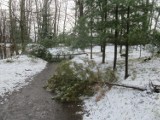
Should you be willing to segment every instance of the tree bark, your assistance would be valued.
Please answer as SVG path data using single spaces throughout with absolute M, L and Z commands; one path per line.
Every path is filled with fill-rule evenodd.
M 65 34 L 66 24 L 67 14 L 68 4 L 68 0 L 66 2 L 65 11 L 65 15 L 63 27 L 63 40 L 65 44 Z
M 14 47 L 13 46 L 13 51 L 12 52 L 13 54 L 15 50 L 17 56 L 19 54 L 18 51 L 16 43 L 14 33 L 13 35 L 14 29 L 14 24 L 17 24 L 15 23 L 14 23 L 14 19 L 12 15 L 12 0 L 9 0 L 9 11 L 10 25 L 10 38 L 12 42 Z
M 6 49 L 6 41 L 7 43 L 6 38 L 6 13 L 4 12 L 2 13 L 3 19 L 2 17 L 3 21 L 3 32 L 2 30 L 3 34 L 1 35 L 3 35 L 2 40 L 3 38 L 4 46 L 4 58 L 5 60 L 7 56 Z
M 48 11 L 49 7 L 48 9 L 48 4 L 49 0 L 45 0 L 43 4 L 43 8 L 42 17 L 43 18 L 42 25 L 42 34 L 41 38 L 44 39 L 47 37 L 48 37 L 48 31 L 49 33 L 48 29 L 49 25 L 48 27 L 48 14 L 49 16 Z
M 128 50 L 129 44 L 129 33 L 130 19 L 129 21 L 130 17 L 130 6 L 128 6 L 127 11 L 127 33 L 126 46 L 126 51 L 125 64 L 125 79 L 127 79 L 129 75 L 128 72 L 128 52 L 129 48 Z
M 117 86 L 121 87 L 134 89 L 142 91 L 148 90 L 145 88 L 134 86 L 122 84 L 113 83 L 105 82 L 106 85 L 113 86 Z
M 54 37 L 58 36 L 57 35 L 57 18 L 58 8 L 57 10 L 58 5 L 57 0 L 55 0 L 55 9 L 54 22 Z
M 26 31 L 25 33 L 26 29 L 25 31 L 26 27 L 26 23 L 25 16 L 25 0 L 21 0 L 20 7 L 21 11 L 20 12 L 20 22 L 21 36 L 21 41 L 22 49 L 22 53 L 26 52 L 25 51 L 25 49 L 26 39 L 25 41 L 26 37 L 25 38 Z
M 116 5 L 115 14 L 116 23 L 115 36 L 115 41 L 114 45 L 115 43 L 114 50 L 114 64 L 113 69 L 116 70 L 117 58 L 117 49 L 118 35 L 118 5 Z
M 59 31 L 59 26 L 61 13 L 61 0 L 60 0 L 59 4 L 58 17 L 57 26 L 57 30 L 56 32 L 58 35 Z
M 78 0 L 77 2 L 79 6 L 79 18 L 83 17 L 84 13 L 84 9 L 83 0 Z

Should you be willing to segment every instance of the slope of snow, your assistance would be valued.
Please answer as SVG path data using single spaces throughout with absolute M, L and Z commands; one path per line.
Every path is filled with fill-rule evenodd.
M 43 70 L 45 67 L 47 63 L 44 61 L 40 59 L 36 58 L 32 58 L 25 55 L 20 55 L 22 56 L 17 56 L 11 60 L 0 60 L 0 97 L 4 97 L 4 96 L 6 93 L 9 94 L 13 92 L 15 90 L 17 90 L 24 86 L 28 84 L 29 83 L 25 80 L 28 79 L 28 81 L 32 80 L 32 77 L 36 74 Z
M 146 92 L 147 91 L 141 92 L 136 90 L 123 88 L 119 87 L 112 87 L 112 89 L 111 90 L 107 90 L 107 86 L 106 88 L 102 88 L 106 90 L 106 91 L 104 95 L 98 102 L 97 99 L 98 98 L 100 93 L 98 93 L 94 96 L 84 100 L 84 111 L 83 120 L 160 120 L 160 94 L 158 93 L 154 93 L 150 94 Z M 145 50 L 142 50 L 142 56 L 141 56 L 143 59 L 139 59 L 140 54 L 140 50 L 132 49 L 135 47 L 131 47 L 133 48 L 130 48 L 129 57 L 129 72 L 130 76 L 128 79 L 124 80 L 124 58 L 119 56 L 121 55 L 118 52 L 117 74 L 119 83 L 130 85 L 144 87 L 148 87 L 149 82 L 151 81 L 155 84 L 156 84 L 160 85 L 160 58 L 156 58 L 156 57 L 147 62 L 143 62 L 144 57 L 148 57 L 152 55 Z M 113 65 L 114 51 L 114 47 L 110 45 L 106 47 L 106 64 L 101 64 L 102 59 L 100 51 L 100 47 L 96 46 L 93 50 L 94 51 L 93 58 L 93 59 L 97 64 L 101 68 L 111 67 L 111 69 Z M 82 55 L 84 56 L 78 56 L 73 59 L 75 61 L 79 63 L 82 63 L 82 58 L 86 58 L 90 56 L 86 56 Z M 89 48 L 88 50 L 87 48 L 86 52 L 90 52 Z M 105 69 L 100 69 L 103 70 Z

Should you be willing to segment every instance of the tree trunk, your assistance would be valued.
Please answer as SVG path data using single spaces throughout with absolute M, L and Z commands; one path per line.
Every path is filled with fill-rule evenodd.
M 7 56 L 6 49 L 6 13 L 2 13 L 3 19 L 3 35 L 2 33 L 3 37 L 1 38 L 3 38 L 4 46 L 4 58 L 5 60 Z
M 149 82 L 148 88 L 149 86 L 148 90 L 146 87 L 141 87 L 129 85 L 123 84 L 113 83 L 105 82 L 106 85 L 110 88 L 113 86 L 115 86 L 127 88 L 133 89 L 141 91 L 147 91 L 147 93 L 154 93 L 152 92 L 156 93 L 160 93 L 160 85 L 156 85 L 151 82 L 150 84 Z
M 91 43 L 90 48 L 91 48 L 90 59 L 93 59 L 93 39 L 92 41 L 93 37 L 93 24 L 94 20 L 92 15 L 91 14 L 91 19 L 90 20 L 91 24 L 90 28 L 91 36 L 91 41 L 90 45 Z M 93 7 L 93 3 L 91 3 L 91 12 L 94 12 Z
M 106 48 L 106 40 L 103 41 L 102 50 L 103 50 L 102 53 L 102 63 L 105 63 L 105 59 L 106 55 L 105 56 Z
M 55 9 L 54 22 L 54 37 L 58 36 L 57 35 L 57 16 L 58 10 L 57 9 L 58 5 L 57 0 L 55 0 Z
M 68 0 L 66 1 L 65 12 L 65 17 L 63 27 L 63 40 L 65 44 L 65 34 L 66 24 L 67 14 L 68 4 Z
M 140 43 L 140 54 L 139 58 L 141 58 L 142 50 L 142 45 Z
M 2 20 L 0 20 L 0 43 L 3 43 L 3 39 L 2 26 Z M 3 44 L 1 44 L 0 47 L 0 56 L 2 60 L 4 58 L 3 49 Z
M 78 0 L 79 10 L 79 16 L 80 18 L 83 17 L 84 11 L 83 0 Z
M 116 5 L 115 14 L 116 23 L 115 36 L 115 40 L 114 53 L 114 64 L 113 69 L 116 70 L 117 58 L 117 49 L 118 35 L 118 5 Z
M 41 24 L 40 22 L 41 18 L 39 12 L 38 4 L 38 0 L 35 0 L 36 13 L 36 17 L 37 27 L 38 31 L 37 32 L 37 40 L 39 40 L 41 36 L 40 34 L 41 32 L 41 26 L 40 28 Z
M 128 45 L 129 41 L 129 33 L 130 19 L 129 21 L 130 17 L 130 6 L 128 6 L 127 11 L 127 33 L 126 46 L 126 51 L 125 64 L 125 79 L 127 79 L 129 75 L 128 72 L 128 51 L 129 43 Z
M 59 26 L 61 13 L 61 0 L 60 1 L 59 6 L 58 15 L 57 28 L 57 32 L 56 32 L 58 35 L 59 31 Z
M 41 38 L 44 39 L 48 37 L 48 31 L 49 33 L 48 29 L 49 25 L 48 27 L 48 14 L 49 16 L 48 11 L 48 1 L 50 0 L 45 0 L 43 6 L 42 19 L 43 17 L 42 26 L 42 34 Z
M 102 47 L 103 49 L 102 56 L 102 63 L 105 63 L 106 53 L 105 55 L 106 49 L 106 42 L 107 44 L 106 38 L 107 40 L 106 35 L 104 35 L 103 38 L 103 39 L 102 45 L 103 43 Z M 104 6 L 102 5 L 105 12 L 104 12 L 102 16 L 102 21 L 104 25 L 107 21 L 108 13 L 108 12 L 106 8 L 106 7 L 108 4 L 108 0 L 106 0 Z M 105 33 L 104 34 L 107 34 L 106 30 L 107 32 L 107 28 L 105 28 L 101 31 Z
M 14 29 L 14 24 L 17 24 L 15 23 L 14 22 L 14 18 L 12 16 L 12 0 L 9 0 L 9 10 L 10 24 L 10 38 L 12 41 L 14 48 L 13 46 L 13 51 L 12 52 L 13 54 L 15 50 L 17 56 L 19 53 L 17 48 L 17 44 L 16 43 L 14 33 L 13 35 Z
M 21 36 L 21 41 L 22 49 L 22 53 L 26 52 L 25 51 L 26 39 L 25 41 L 26 37 L 25 38 L 26 31 L 25 33 L 26 29 L 25 31 L 26 27 L 25 29 L 26 25 L 25 14 L 25 0 L 21 0 L 20 9 L 21 9 L 20 14 L 20 22 Z
M 134 86 L 122 84 L 114 83 L 105 82 L 106 85 L 111 86 L 117 86 L 121 87 L 134 89 L 142 91 L 148 90 L 145 88 Z
M 91 47 L 90 59 L 93 59 L 93 39 L 92 41 L 93 37 L 93 31 L 91 27 L 91 42 L 90 49 Z M 91 26 L 92 26 L 92 25 L 91 24 Z

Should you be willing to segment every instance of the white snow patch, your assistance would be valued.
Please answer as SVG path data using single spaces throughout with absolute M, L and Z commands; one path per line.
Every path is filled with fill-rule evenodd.
M 103 99 L 102 98 L 99 102 L 95 102 L 96 100 L 96 95 L 93 97 L 89 99 L 84 101 L 85 104 L 84 109 L 89 113 L 87 113 L 83 116 L 83 120 L 159 120 L 160 118 L 160 94 L 153 94 L 149 95 L 144 92 L 140 92 L 136 91 L 129 89 L 131 90 L 120 88 L 113 88 L 108 92 L 106 92 L 106 93 Z
M 43 70 L 46 66 L 47 62 L 44 61 L 40 59 L 36 58 L 31 58 L 25 55 L 20 55 L 22 56 L 17 56 L 11 59 L 6 60 L 0 60 L 0 96 L 3 97 L 4 97 L 6 93 L 10 94 L 15 90 L 17 90 L 28 84 L 29 83 L 25 80 L 27 79 L 32 80 L 32 77 L 36 74 Z M 6 62 L 9 61 L 11 62 Z
M 50 48 L 48 49 L 51 54 L 53 55 L 57 55 L 57 54 L 61 55 L 68 54 L 74 54 L 82 52 L 80 49 L 76 49 L 76 50 L 69 47 L 53 47 L 55 48 Z

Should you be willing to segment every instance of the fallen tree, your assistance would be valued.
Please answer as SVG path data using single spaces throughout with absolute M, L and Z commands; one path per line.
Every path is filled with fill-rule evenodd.
M 95 62 L 88 59 L 83 59 L 81 60 L 85 63 L 84 64 L 73 62 L 75 61 L 64 61 L 59 65 L 54 74 L 48 81 L 46 88 L 48 90 L 53 92 L 55 96 L 52 98 L 63 102 L 73 102 L 81 100 L 82 97 L 85 96 L 91 96 L 95 93 L 97 92 L 96 86 L 96 82 L 101 84 L 99 86 L 103 87 L 101 86 L 105 85 L 100 83 L 104 80 L 109 82 L 113 82 L 117 81 L 116 75 L 115 75 L 114 71 L 110 69 L 106 69 L 105 72 L 100 72 L 95 63 Z
M 106 85 L 110 87 L 115 86 L 123 87 L 128 88 L 135 89 L 140 91 L 144 91 L 148 89 L 140 87 L 137 86 L 133 86 L 124 84 L 113 83 L 105 82 Z
M 149 87 L 143 87 L 128 85 L 124 84 L 114 83 L 105 82 L 106 85 L 110 87 L 109 88 L 113 87 L 114 86 L 122 87 L 127 88 L 133 89 L 141 91 L 147 91 L 149 93 L 154 93 L 152 92 L 159 93 L 160 93 L 160 85 L 153 84 L 151 81 L 148 86 Z

